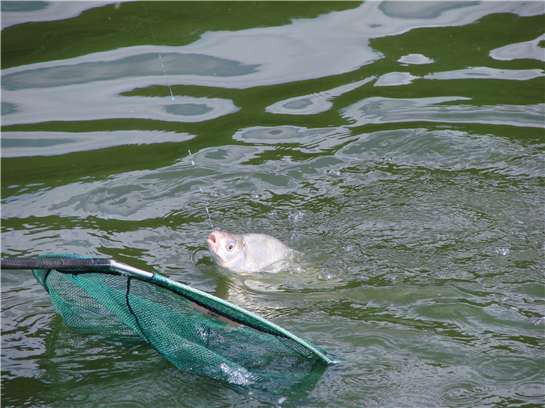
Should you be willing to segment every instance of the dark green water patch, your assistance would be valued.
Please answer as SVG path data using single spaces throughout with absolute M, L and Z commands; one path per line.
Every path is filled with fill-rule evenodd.
M 62 217 L 54 215 L 41 217 L 31 217 L 23 218 L 11 217 L 2 221 L 2 232 L 17 231 L 23 231 L 27 229 L 32 229 L 36 231 L 44 231 L 48 229 L 52 229 L 59 230 L 63 229 L 67 230 L 75 228 L 82 228 L 92 230 L 103 231 L 109 234 L 133 232 L 146 228 L 158 228 L 166 225 L 173 228 L 180 225 L 204 221 L 203 216 L 196 216 L 192 214 L 180 211 L 170 214 L 166 217 L 156 218 L 149 218 L 142 220 L 124 220 L 112 218 L 105 219 L 94 216 L 90 216 L 85 218 L 75 217 Z
M 387 72 L 395 71 L 394 67 L 400 67 L 397 61 L 401 56 L 412 53 L 420 53 L 436 61 L 431 65 L 410 66 L 410 72 L 415 74 L 429 72 L 431 67 L 434 72 L 468 67 L 485 66 L 515 69 L 522 69 L 530 67 L 543 67 L 544 64 L 534 60 L 498 61 L 491 58 L 488 53 L 493 49 L 519 42 L 533 40 L 543 33 L 544 15 L 525 17 L 512 14 L 493 14 L 484 17 L 474 23 L 460 27 L 418 28 L 398 36 L 370 39 L 370 45 L 384 53 L 390 68 Z
M 187 151 L 182 144 L 170 143 L 164 143 L 151 146 L 126 146 L 94 151 L 72 153 L 53 157 L 9 158 L 3 158 L 1 163 L 2 175 L 2 196 L 6 197 L 17 192 L 17 188 L 9 188 L 13 185 L 36 184 L 45 184 L 50 187 L 77 181 L 84 175 L 85 179 L 101 179 L 111 176 L 112 173 L 161 167 L 171 163 Z
M 312 18 L 331 11 L 351 9 L 358 6 L 359 2 L 292 2 L 288 3 L 278 2 L 185 2 L 181 3 L 156 1 L 152 3 L 144 2 L 132 2 L 122 3 L 118 6 L 109 5 L 85 11 L 78 17 L 59 21 L 31 23 L 13 26 L 2 30 L 2 68 L 44 61 L 63 59 L 111 49 L 140 45 L 182 45 L 191 43 L 199 39 L 202 34 L 208 31 L 235 30 L 257 27 L 277 26 L 287 24 L 294 18 Z

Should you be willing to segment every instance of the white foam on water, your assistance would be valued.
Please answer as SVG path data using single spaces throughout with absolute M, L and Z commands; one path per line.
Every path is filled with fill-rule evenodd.
M 255 382 L 254 376 L 248 371 L 243 369 L 237 369 L 231 367 L 225 363 L 221 363 L 220 368 L 227 376 L 227 382 L 238 385 L 249 385 Z

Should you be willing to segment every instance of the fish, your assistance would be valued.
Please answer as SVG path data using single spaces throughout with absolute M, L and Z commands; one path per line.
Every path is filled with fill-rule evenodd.
M 239 273 L 252 273 L 265 272 L 276 273 L 286 268 L 296 252 L 283 243 L 279 240 L 269 235 L 258 233 L 236 234 L 228 231 L 220 230 L 215 230 L 208 235 L 207 241 L 210 252 L 218 265 L 228 270 Z

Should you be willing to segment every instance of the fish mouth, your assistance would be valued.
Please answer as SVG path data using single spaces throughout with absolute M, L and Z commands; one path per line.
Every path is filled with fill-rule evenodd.
M 222 260 L 218 252 L 219 242 L 219 237 L 217 237 L 215 232 L 213 232 L 208 235 L 207 242 L 209 249 L 210 253 L 219 261 L 223 261 Z
M 217 232 L 215 231 L 208 235 L 207 241 L 209 248 L 214 250 L 215 253 L 219 245 L 219 236 L 217 236 Z
M 214 247 L 217 243 L 217 239 L 216 236 L 214 232 L 213 232 L 208 235 L 207 241 L 209 245 L 214 245 Z

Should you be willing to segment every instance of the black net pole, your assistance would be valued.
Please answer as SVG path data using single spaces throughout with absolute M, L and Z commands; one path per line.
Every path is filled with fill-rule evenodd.
M 111 265 L 111 260 L 108 258 L 90 258 L 80 259 L 57 257 L 38 257 L 34 258 L 5 258 L 0 260 L 0 267 L 2 270 L 9 269 L 50 269 L 61 270 L 72 269 L 80 271 L 87 271 L 108 270 Z

